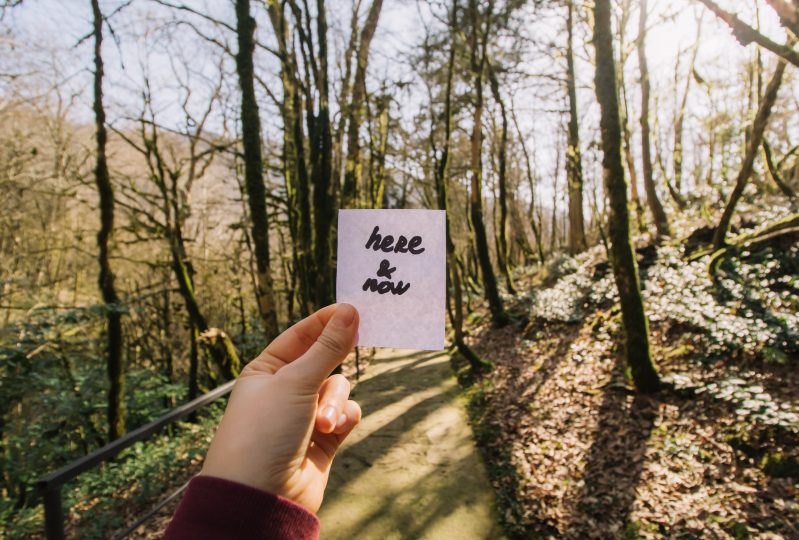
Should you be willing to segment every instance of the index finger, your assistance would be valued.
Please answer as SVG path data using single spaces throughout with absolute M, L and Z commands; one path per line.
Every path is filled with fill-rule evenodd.
M 301 356 L 314 344 L 335 312 L 337 304 L 332 304 L 321 309 L 293 325 L 278 336 L 250 363 L 246 367 L 255 370 L 274 374 L 277 370 Z

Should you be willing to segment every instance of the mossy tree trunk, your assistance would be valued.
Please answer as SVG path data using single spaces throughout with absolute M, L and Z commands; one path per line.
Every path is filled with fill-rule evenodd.
M 366 103 L 366 90 L 365 83 L 368 64 L 370 46 L 376 30 L 382 6 L 382 0 L 373 0 L 367 18 L 361 31 L 356 58 L 355 76 L 352 88 L 352 98 L 348 109 L 347 146 L 344 181 L 342 189 L 342 207 L 360 206 L 363 198 L 361 193 L 363 180 L 362 166 L 360 155 L 359 133 L 364 115 Z
M 450 12 L 450 47 L 446 75 L 445 101 L 443 114 L 444 124 L 444 143 L 440 153 L 440 158 L 435 158 L 438 153 L 435 141 L 435 116 L 431 108 L 431 123 L 430 140 L 435 162 L 435 183 L 438 207 L 446 212 L 448 208 L 448 189 L 452 125 L 452 97 L 454 69 L 456 54 L 458 0 L 453 0 Z M 452 237 L 449 216 L 446 218 L 446 241 L 448 276 L 448 286 L 447 310 L 453 330 L 455 345 L 459 353 L 465 357 L 474 372 L 483 372 L 491 369 L 492 365 L 478 356 L 465 342 L 463 327 L 464 316 L 462 283 L 454 243 Z
M 160 218 L 140 208 L 136 210 L 147 217 L 146 222 L 154 226 L 152 230 L 161 234 L 168 245 L 172 272 L 178 284 L 178 291 L 184 303 L 190 323 L 197 334 L 197 341 L 211 361 L 212 366 L 226 379 L 236 378 L 240 370 L 240 359 L 228 334 L 222 330 L 211 327 L 198 302 L 195 287 L 193 266 L 188 253 L 183 228 L 189 212 L 187 201 L 192 185 L 206 173 L 215 156 L 216 148 L 200 150 L 199 146 L 204 139 L 204 131 L 220 87 L 218 85 L 216 92 L 203 113 L 196 119 L 186 116 L 187 144 L 187 158 L 178 159 L 167 142 L 162 145 L 159 135 L 160 129 L 149 92 L 144 92 L 144 110 L 138 119 L 140 143 L 135 142 L 124 133 L 116 132 L 144 157 L 149 177 L 159 194 L 157 209 L 162 214 Z M 209 376 L 215 380 L 213 370 L 209 370 Z M 156 201 L 148 198 L 141 201 Z
M 172 268 L 178 284 L 178 289 L 183 301 L 190 319 L 192 331 L 197 333 L 195 338 L 212 360 L 224 379 L 230 380 L 238 376 L 241 366 L 237 352 L 228 334 L 222 330 L 210 327 L 198 303 L 194 285 L 193 269 L 185 250 L 180 224 L 176 222 L 168 239 L 172 258 Z M 197 382 L 189 380 L 190 390 Z M 208 374 L 214 379 L 213 373 Z
M 508 292 L 512 295 L 516 294 L 510 274 L 509 261 L 509 254 L 507 237 L 508 215 L 508 202 L 509 196 L 507 186 L 507 158 L 508 136 L 508 122 L 506 106 L 500 92 L 499 81 L 495 67 L 491 62 L 487 62 L 490 86 L 494 101 L 499 105 L 502 125 L 498 150 L 498 174 L 499 202 L 498 249 L 498 261 L 506 283 Z
M 596 52 L 595 88 L 601 111 L 600 125 L 603 153 L 603 172 L 609 207 L 609 234 L 611 242 L 611 259 L 614 275 L 620 298 L 625 340 L 625 357 L 637 389 L 642 392 L 653 392 L 659 389 L 660 381 L 653 362 L 649 339 L 649 330 L 640 289 L 637 266 L 630 235 L 627 189 L 621 155 L 622 136 L 620 123 L 615 60 L 613 54 L 613 37 L 611 27 L 611 0 L 596 0 L 594 11 L 594 44 Z
M 336 208 L 335 185 L 332 178 L 332 153 L 333 147 L 329 103 L 329 75 L 327 43 L 327 26 L 325 0 L 317 0 L 317 14 L 318 74 L 316 79 L 319 103 L 313 130 L 309 130 L 311 148 L 314 220 L 313 248 L 314 252 L 314 269 L 316 273 L 314 302 L 317 309 L 334 302 L 334 283 L 335 277 L 332 262 L 332 234 Z
M 498 290 L 496 277 L 492 266 L 483 213 L 482 188 L 482 120 L 484 104 L 483 87 L 483 78 L 486 66 L 488 34 L 490 30 L 493 7 L 493 0 L 489 0 L 486 12 L 481 16 L 477 0 L 469 0 L 469 11 L 471 38 L 470 42 L 471 52 L 470 66 L 473 78 L 474 96 L 473 122 L 470 148 L 471 156 L 470 165 L 471 173 L 470 206 L 470 220 L 474 236 L 476 253 L 483 281 L 484 294 L 490 310 L 493 323 L 498 326 L 506 325 L 509 320 L 502 303 Z M 485 23 L 481 22 L 484 17 Z
M 106 365 L 109 384 L 107 399 L 107 424 L 109 441 L 116 439 L 125 432 L 125 423 L 123 403 L 125 375 L 123 366 L 122 349 L 123 343 L 120 300 L 115 287 L 115 278 L 110 265 L 109 249 L 114 227 L 114 195 L 107 163 L 106 145 L 107 141 L 106 119 L 103 101 L 103 83 L 104 69 L 102 55 L 102 47 L 104 18 L 99 5 L 99 0 L 92 0 L 94 48 L 94 110 L 96 134 L 96 149 L 95 180 L 99 196 L 100 218 L 100 229 L 97 235 L 99 271 L 98 282 L 105 306 L 107 325 Z
M 376 125 L 370 136 L 370 148 L 368 194 L 368 207 L 373 208 L 382 208 L 386 202 L 385 180 L 386 176 L 386 157 L 388 146 L 390 119 L 390 110 L 391 96 L 384 92 L 375 99 L 376 105 L 375 109 Z
M 255 20 L 250 13 L 250 0 L 236 0 L 238 51 L 235 58 L 241 93 L 241 120 L 245 184 L 252 228 L 252 239 L 257 271 L 257 301 L 260 315 L 263 320 L 265 340 L 272 341 L 279 333 L 270 263 L 269 228 L 266 200 L 266 190 L 263 175 L 261 128 L 259 110 L 254 89 L 254 74 L 253 57 L 255 45 L 254 36 L 256 25 Z
M 764 154 L 764 156 L 770 176 L 779 189 L 785 196 L 791 199 L 796 199 L 796 192 L 787 184 L 785 182 L 778 167 L 774 162 L 770 144 L 764 139 L 762 143 Z
M 309 315 L 313 310 L 314 288 L 315 282 L 312 237 L 311 194 L 310 181 L 305 150 L 306 146 L 303 128 L 303 100 L 300 88 L 297 60 L 282 2 L 275 0 L 268 0 L 268 11 L 271 24 L 275 34 L 281 67 L 280 74 L 283 91 L 282 101 L 279 105 L 283 123 L 283 148 L 282 165 L 288 201 L 288 221 L 292 242 L 292 255 L 299 313 L 303 317 Z
M 569 106 L 569 117 L 567 139 L 566 173 L 568 186 L 569 208 L 569 219 L 568 244 L 569 252 L 573 254 L 583 251 L 587 248 L 585 232 L 583 208 L 583 175 L 579 131 L 573 43 L 574 23 L 573 12 L 574 8 L 573 0 L 568 0 L 567 27 L 567 90 Z
M 713 238 L 714 249 L 719 249 L 725 246 L 727 235 L 735 209 L 742 195 L 745 187 L 752 173 L 755 158 L 762 143 L 765 129 L 773 106 L 776 100 L 786 65 L 786 61 L 780 59 L 759 106 L 752 126 L 745 156 L 739 172 L 736 178 L 736 183 L 723 212 Z

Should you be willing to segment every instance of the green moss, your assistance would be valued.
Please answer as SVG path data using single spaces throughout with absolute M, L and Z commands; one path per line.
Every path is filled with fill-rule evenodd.
M 630 521 L 624 528 L 621 538 L 624 540 L 637 540 L 645 538 L 652 535 L 645 536 L 641 533 L 656 533 L 660 530 L 656 524 L 642 521 Z
M 692 347 L 686 344 L 679 346 L 675 347 L 665 352 L 664 357 L 670 360 L 683 358 L 690 355 L 693 351 Z
M 765 454 L 760 462 L 760 467 L 763 472 L 769 476 L 777 478 L 799 478 L 799 462 L 795 457 L 787 456 L 782 452 L 773 452 Z
M 725 528 L 732 536 L 736 540 L 748 540 L 750 537 L 746 524 L 742 522 L 733 522 L 725 527 Z

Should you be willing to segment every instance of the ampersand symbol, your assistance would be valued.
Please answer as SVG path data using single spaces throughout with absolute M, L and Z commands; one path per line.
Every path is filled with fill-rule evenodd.
M 384 277 L 387 279 L 391 279 L 391 275 L 396 269 L 396 267 L 390 267 L 390 263 L 387 259 L 383 259 L 380 264 L 376 274 L 379 277 Z

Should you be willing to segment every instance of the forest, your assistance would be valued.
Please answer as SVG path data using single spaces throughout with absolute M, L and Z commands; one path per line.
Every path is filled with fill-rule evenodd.
M 226 383 L 283 330 L 336 299 L 337 210 L 347 208 L 446 209 L 447 347 L 434 354 L 357 347 L 342 367 L 364 412 L 363 431 L 335 464 L 321 516 L 323 538 L 730 538 L 799 539 L 799 0 L 0 0 L 0 538 L 44 538 L 45 518 L 37 480 Z M 198 471 L 225 404 L 223 397 L 63 484 L 63 524 L 68 538 L 158 538 L 168 523 L 183 485 Z M 376 228 L 373 250 L 423 250 L 419 236 L 384 246 Z

